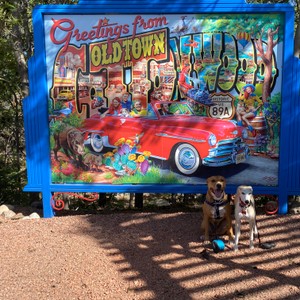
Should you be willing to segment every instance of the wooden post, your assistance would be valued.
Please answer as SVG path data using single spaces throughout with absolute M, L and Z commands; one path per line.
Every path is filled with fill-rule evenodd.
M 142 209 L 143 207 L 143 193 L 135 193 L 135 208 L 137 208 Z
M 99 193 L 99 198 L 98 202 L 100 207 L 104 207 L 106 204 L 106 193 Z

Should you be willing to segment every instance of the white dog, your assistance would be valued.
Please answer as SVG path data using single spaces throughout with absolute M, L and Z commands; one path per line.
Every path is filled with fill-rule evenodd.
M 130 117 L 130 113 L 128 109 L 126 108 L 122 108 L 120 113 L 119 116 L 126 117 Z
M 241 219 L 245 219 L 249 222 L 250 230 L 250 249 L 254 249 L 253 239 L 254 241 L 254 234 L 258 237 L 258 232 L 256 222 L 256 213 L 252 186 L 247 186 L 242 185 L 237 188 L 237 191 L 234 199 L 235 203 L 235 241 L 234 250 L 237 251 L 238 249 L 238 245 L 240 234 Z

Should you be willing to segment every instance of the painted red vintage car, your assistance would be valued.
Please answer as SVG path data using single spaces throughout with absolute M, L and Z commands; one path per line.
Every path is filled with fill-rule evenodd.
M 188 102 L 165 102 L 160 101 L 148 103 L 148 112 L 147 116 L 133 117 L 118 115 L 107 115 L 104 117 L 99 114 L 85 120 L 84 128 L 85 132 L 85 144 L 89 146 L 92 151 L 99 153 L 103 151 L 105 147 L 115 147 L 115 143 L 121 138 L 130 139 L 136 139 L 136 143 L 140 145 L 139 152 L 147 151 L 151 151 L 151 157 L 163 160 L 169 160 L 176 170 L 183 174 L 188 175 L 194 174 L 201 165 L 216 167 L 240 163 L 246 160 L 249 154 L 248 146 L 244 143 L 244 139 L 247 138 L 247 130 L 243 127 L 239 126 L 233 121 L 216 119 L 205 117 L 195 115 Z M 162 102 L 168 104 L 170 113 L 161 115 Z

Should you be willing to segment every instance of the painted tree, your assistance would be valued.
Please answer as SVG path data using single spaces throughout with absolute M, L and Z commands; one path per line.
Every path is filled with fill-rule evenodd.
M 288 3 L 295 7 L 295 28 L 294 47 L 294 56 L 300 58 L 300 0 L 271 0 L 273 1 L 267 0 L 246 0 L 247 3 L 255 3 L 259 4 L 268 3 Z
M 274 38 L 274 36 L 278 34 L 279 28 L 278 26 L 274 31 L 270 27 L 267 32 L 267 39 L 266 48 L 265 48 L 262 40 L 262 36 L 263 36 L 265 32 L 264 28 L 262 28 L 261 33 L 258 38 L 255 42 L 256 48 L 261 57 L 265 67 L 264 70 L 264 80 L 262 96 L 263 102 L 267 102 L 270 97 L 271 93 L 272 71 L 272 63 L 273 51 L 274 47 L 278 44 L 279 38 Z
M 262 60 L 263 64 L 258 66 L 261 70 L 264 78 L 263 91 L 262 97 L 264 102 L 267 102 L 271 93 L 271 86 L 274 74 L 272 73 L 273 61 L 273 53 L 274 47 L 282 40 L 283 32 L 279 25 L 284 23 L 279 14 L 267 14 L 263 15 L 255 14 L 250 14 L 246 16 L 239 16 L 226 15 L 220 19 L 213 15 L 211 18 L 206 18 L 203 22 L 205 25 L 206 30 L 215 31 L 225 31 L 236 37 L 241 33 L 248 34 L 254 42 L 255 47 L 258 54 L 258 58 Z

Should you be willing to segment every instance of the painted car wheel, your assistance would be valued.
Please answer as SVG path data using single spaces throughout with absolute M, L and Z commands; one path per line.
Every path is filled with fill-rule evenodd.
M 92 133 L 90 137 L 90 145 L 93 151 L 97 152 L 98 153 L 102 151 L 104 146 L 103 147 L 103 142 L 102 137 L 98 134 L 96 134 Z
M 201 163 L 201 160 L 199 155 L 196 149 L 192 145 L 185 143 L 177 146 L 174 153 L 174 162 L 176 167 L 182 174 L 186 175 L 190 175 L 196 172 L 199 167 Z

